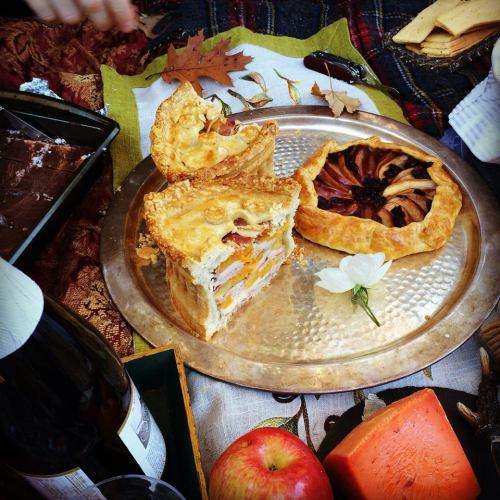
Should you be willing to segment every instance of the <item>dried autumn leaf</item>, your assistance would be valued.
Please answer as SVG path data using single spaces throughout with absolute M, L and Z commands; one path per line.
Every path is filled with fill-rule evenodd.
M 274 100 L 265 93 L 261 93 L 248 99 L 244 97 L 240 94 L 232 89 L 227 90 L 228 93 L 242 102 L 246 111 L 252 108 L 259 108 L 264 106 L 268 103 Z
M 232 110 L 230 106 L 221 99 L 218 95 L 214 94 L 213 94 L 209 96 L 205 99 L 210 99 L 211 102 L 217 102 L 220 104 L 221 108 L 222 114 L 226 117 L 232 114 Z
M 350 97 L 346 92 L 342 92 L 338 91 L 337 92 L 333 92 L 337 98 L 343 102 L 348 113 L 353 113 L 357 110 L 358 110 L 361 105 L 361 101 L 359 99 Z
M 288 91 L 291 98 L 296 105 L 302 104 L 301 103 L 301 99 L 300 94 L 297 88 L 294 84 L 297 84 L 301 82 L 299 81 L 295 81 L 288 78 L 282 75 L 275 69 L 274 70 L 278 77 L 286 81 L 288 86 Z
M 426 367 L 428 368 L 424 368 L 422 371 L 425 376 L 431 380 L 433 380 L 432 371 L 431 367 Z
M 296 415 L 290 417 L 272 417 L 258 423 L 254 428 L 267 427 L 276 427 L 281 428 L 290 432 L 298 436 L 298 419 Z
M 345 108 L 347 112 L 352 113 L 359 109 L 361 102 L 357 99 L 351 97 L 345 92 L 330 90 L 320 90 L 319 86 L 315 82 L 311 90 L 311 94 L 316 96 L 323 97 L 327 102 L 334 116 L 337 117 L 341 115 Z
M 250 73 L 241 77 L 241 79 L 248 81 L 251 81 L 259 85 L 262 90 L 263 94 L 267 92 L 267 87 L 265 81 L 263 77 L 260 73 L 256 72 L 250 72 Z
M 160 14 L 158 15 L 150 16 L 144 15 L 140 15 L 138 19 L 138 29 L 142 31 L 147 38 L 152 39 L 159 34 L 155 32 L 155 28 L 158 23 L 164 16 L 164 14 Z
M 245 56 L 242 51 L 231 55 L 225 54 L 230 42 L 230 38 L 220 40 L 208 53 L 202 55 L 201 48 L 204 39 L 203 30 L 199 30 L 196 36 L 189 37 L 185 50 L 178 55 L 172 43 L 168 49 L 166 67 L 161 76 L 168 84 L 177 79 L 182 82 L 189 81 L 193 86 L 200 96 L 203 90 L 198 78 L 207 77 L 212 79 L 223 85 L 232 86 L 232 81 L 227 72 L 243 70 L 247 64 L 254 59 L 250 56 Z
M 364 422 L 366 420 L 377 411 L 387 406 L 386 403 L 375 394 L 369 393 L 364 401 L 364 407 L 362 417 L 361 417 Z
M 316 81 L 311 89 L 311 94 L 319 97 L 323 97 L 323 93 L 320 89 Z
M 273 98 L 268 95 L 264 92 L 262 92 L 248 99 L 249 103 L 255 108 L 260 108 L 273 101 Z

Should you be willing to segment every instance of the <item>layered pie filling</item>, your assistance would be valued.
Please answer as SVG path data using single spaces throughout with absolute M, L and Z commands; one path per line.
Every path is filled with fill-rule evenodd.
M 431 207 L 436 185 L 429 176 L 428 169 L 433 163 L 422 161 L 399 151 L 381 149 L 357 144 L 343 151 L 332 153 L 328 156 L 323 168 L 314 181 L 315 190 L 318 196 L 318 208 L 338 213 L 342 215 L 371 219 L 388 227 L 400 227 L 423 220 Z
M 236 221 L 238 228 L 247 228 L 258 229 L 260 234 L 254 238 L 235 233 L 231 233 L 225 236 L 223 241 L 236 247 L 236 251 L 226 260 L 219 265 L 215 271 L 213 284 L 215 299 L 221 314 L 228 315 L 240 304 L 253 295 L 272 278 L 286 259 L 284 241 L 288 229 L 288 223 L 278 228 L 271 228 L 270 223 L 263 223 L 258 226 L 249 226 L 242 220 Z

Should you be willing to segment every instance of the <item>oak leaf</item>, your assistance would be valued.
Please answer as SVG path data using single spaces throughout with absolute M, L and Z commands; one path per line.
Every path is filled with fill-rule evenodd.
M 349 96 L 346 92 L 330 90 L 320 90 L 320 89 L 316 82 L 311 89 L 311 94 L 316 96 L 323 97 L 327 102 L 334 116 L 339 117 L 345 108 L 348 113 L 353 113 L 359 108 L 361 104 L 360 100 Z
M 253 60 L 253 57 L 244 55 L 242 51 L 232 55 L 226 54 L 231 38 L 222 39 L 210 50 L 206 54 L 202 54 L 201 46 L 204 40 L 203 30 L 200 30 L 195 36 L 189 37 L 186 47 L 179 55 L 171 43 L 168 49 L 166 67 L 161 76 L 168 84 L 177 79 L 182 82 L 189 81 L 193 86 L 199 95 L 202 95 L 203 89 L 199 81 L 199 77 L 207 77 L 212 79 L 223 85 L 232 86 L 232 81 L 228 73 L 232 71 L 236 71 L 243 70 L 247 64 Z

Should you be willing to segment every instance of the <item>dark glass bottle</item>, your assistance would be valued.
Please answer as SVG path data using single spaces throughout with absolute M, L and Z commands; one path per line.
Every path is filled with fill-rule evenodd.
M 122 474 L 136 473 L 161 477 L 166 457 L 165 444 L 156 423 L 137 393 L 122 364 L 110 345 L 92 325 L 58 302 L 43 296 L 43 312 L 35 328 L 20 347 L 3 356 L 0 342 L 0 455 L 3 462 L 20 473 L 45 496 L 65 498 L 103 479 Z M 0 304 L 0 315 L 5 305 L 4 299 Z

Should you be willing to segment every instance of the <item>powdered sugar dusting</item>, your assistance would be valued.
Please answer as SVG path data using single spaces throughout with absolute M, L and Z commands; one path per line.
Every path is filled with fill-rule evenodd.
M 50 145 L 48 144 L 44 144 L 36 153 L 32 158 L 31 162 L 30 163 L 30 167 L 34 167 L 41 168 L 43 165 L 43 160 L 49 149 Z

